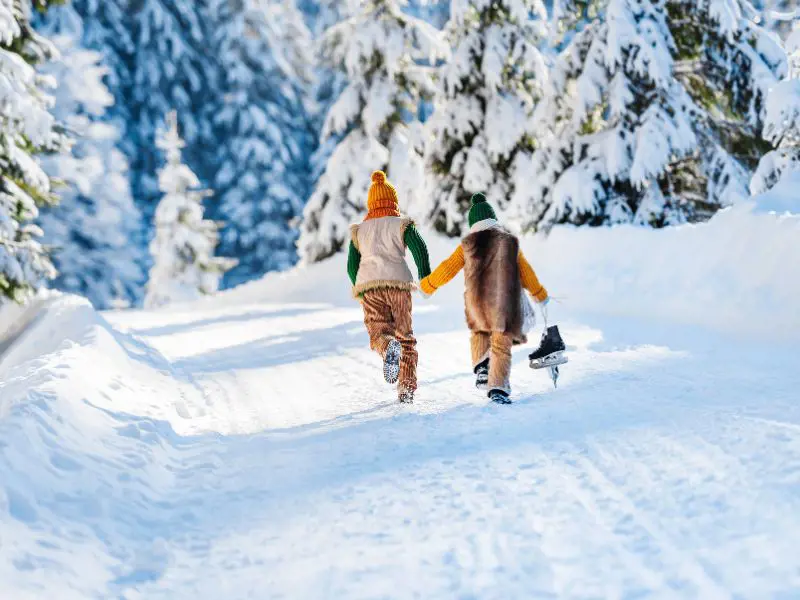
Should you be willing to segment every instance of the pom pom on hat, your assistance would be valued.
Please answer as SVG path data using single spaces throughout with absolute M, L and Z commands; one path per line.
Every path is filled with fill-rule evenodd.
M 371 176 L 371 185 L 368 192 L 368 199 L 367 204 L 368 212 L 368 218 L 377 218 L 387 216 L 399 216 L 398 198 L 396 189 L 387 180 L 385 172 L 379 170 L 373 172 Z
M 488 203 L 485 195 L 479 192 L 474 194 L 471 198 L 471 206 L 469 210 L 468 217 L 469 226 L 472 227 L 476 223 L 484 220 L 491 219 L 496 220 L 496 215 L 491 205 Z
M 486 196 L 482 193 L 479 192 L 472 195 L 471 200 L 471 204 L 474 205 L 487 202 Z

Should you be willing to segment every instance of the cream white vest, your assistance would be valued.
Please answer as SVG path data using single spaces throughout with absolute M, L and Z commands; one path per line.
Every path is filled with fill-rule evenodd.
M 406 248 L 404 237 L 407 227 L 413 223 L 411 219 L 391 216 L 368 220 L 351 226 L 351 238 L 361 257 L 356 283 L 353 290 L 354 295 L 358 296 L 371 289 L 390 287 L 411 290 L 415 289 L 412 273 L 405 260 Z

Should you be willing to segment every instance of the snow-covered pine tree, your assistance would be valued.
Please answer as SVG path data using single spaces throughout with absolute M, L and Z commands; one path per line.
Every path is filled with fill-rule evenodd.
M 299 6 L 305 17 L 314 42 L 312 47 L 314 48 L 312 83 L 309 98 L 311 121 L 316 143 L 316 147 L 310 158 L 310 187 L 314 188 L 322 175 L 330 157 L 344 135 L 332 135 L 322 138 L 327 114 L 347 84 L 346 74 L 334 66 L 331 62 L 320 55 L 321 47 L 320 39 L 328 29 L 351 15 L 352 10 L 357 10 L 360 0 L 299 0 Z
M 432 175 L 433 193 L 427 218 L 440 231 L 457 236 L 466 229 L 466 215 L 472 193 L 484 192 L 491 203 L 502 211 L 514 190 L 514 174 L 518 164 L 525 161 L 534 148 L 533 130 L 527 125 L 547 74 L 545 63 L 537 47 L 545 33 L 546 14 L 541 0 L 453 0 L 447 34 L 453 48 L 452 58 L 440 71 L 440 88 L 435 101 L 435 111 L 427 124 L 432 138 L 428 150 L 428 162 Z
M 44 151 L 57 151 L 65 142 L 64 136 L 57 132 L 54 117 L 48 112 L 53 100 L 44 90 L 52 86 L 52 80 L 37 73 L 33 65 L 53 53 L 51 45 L 33 31 L 30 25 L 31 4 L 27 2 L 5 1 L 0 3 L 0 91 L 0 198 L 0 302 L 7 298 L 21 302 L 55 273 L 44 247 L 40 244 L 41 229 L 33 223 L 38 216 L 38 205 L 53 202 L 50 179 L 41 167 L 35 155 Z M 38 2 L 41 9 L 47 8 L 47 2 Z
M 595 0 L 549 0 L 549 19 L 548 36 L 550 48 L 561 49 L 598 16 L 597 12 L 602 6 Z
M 187 301 L 215 292 L 224 273 L 235 265 L 235 261 L 213 256 L 218 242 L 218 223 L 204 219 L 202 201 L 208 192 L 200 189 L 200 180 L 182 160 L 182 150 L 185 145 L 178 131 L 178 118 L 174 111 L 167 116 L 167 128 L 158 136 L 157 147 L 166 155 L 166 165 L 158 171 L 159 186 L 164 195 L 155 212 L 155 236 L 150 245 L 153 266 L 150 272 L 144 307 L 153 308 L 173 302 Z
M 133 192 L 147 219 L 151 217 L 159 191 L 155 176 L 160 161 L 154 143 L 157 128 L 167 111 L 177 110 L 181 120 L 181 130 L 187 145 L 183 156 L 204 181 L 210 181 L 216 160 L 215 153 L 209 150 L 215 148 L 207 108 L 219 92 L 217 81 L 218 76 L 217 57 L 209 49 L 208 22 L 203 18 L 208 0 L 142 0 L 129 6 L 134 52 L 130 58 L 132 66 L 130 82 L 125 99 L 130 111 L 128 134 L 135 150 L 129 157 L 131 161 Z
M 99 64 L 101 57 L 98 53 L 78 47 L 83 21 L 68 3 L 50 11 L 41 27 L 53 41 L 59 51 L 59 57 L 43 65 L 42 71 L 55 79 L 57 85 L 52 113 L 59 122 L 64 124 L 76 141 L 72 149 L 42 158 L 45 172 L 65 184 L 56 190 L 61 202 L 57 207 L 43 209 L 39 222 L 45 233 L 44 242 L 53 249 L 53 258 L 58 274 L 53 287 L 87 296 L 96 307 L 103 309 L 122 303 L 133 304 L 140 302 L 144 285 L 143 250 L 138 243 L 143 225 L 130 193 L 127 158 L 117 147 L 119 132 L 114 124 L 106 121 L 106 112 L 115 102 L 102 80 L 109 71 Z
M 323 131 L 323 139 L 340 136 L 340 140 L 331 154 L 325 169 L 306 207 L 298 245 L 301 259 L 307 262 L 322 260 L 340 249 L 346 238 L 349 224 L 365 206 L 371 171 L 378 169 L 387 170 L 390 178 L 395 182 L 406 209 L 415 203 L 411 195 L 421 193 L 421 188 L 408 186 L 408 173 L 414 171 L 421 160 L 414 142 L 414 123 L 421 96 L 431 91 L 428 69 L 418 63 L 445 55 L 446 49 L 437 30 L 429 24 L 403 13 L 401 9 L 406 0 L 365 0 L 355 15 L 330 28 L 324 35 L 321 55 L 346 75 L 348 83 L 328 113 Z
M 631 221 L 656 226 L 706 217 L 725 204 L 745 194 L 749 168 L 753 168 L 762 143 L 759 135 L 767 91 L 785 69 L 785 57 L 776 39 L 748 18 L 741 0 L 598 0 L 595 4 L 597 17 L 571 40 L 556 61 L 549 89 L 536 111 L 534 121 L 541 143 L 528 166 L 519 170 L 520 180 L 514 202 L 525 226 L 546 228 L 555 223 L 603 225 Z
M 796 0 L 752 0 L 752 3 L 758 12 L 758 20 L 761 25 L 767 29 L 776 32 L 785 40 L 791 33 L 793 28 L 793 24 L 800 16 L 800 1 Z
M 108 71 L 104 81 L 116 102 L 109 108 L 106 120 L 114 120 L 121 134 L 118 146 L 128 157 L 133 196 L 147 222 L 151 222 L 158 196 L 158 185 L 154 175 L 159 163 L 154 138 L 157 125 L 168 110 L 178 107 L 188 144 L 183 156 L 204 181 L 211 181 L 218 158 L 207 148 L 214 148 L 209 106 L 219 93 L 216 83 L 219 73 L 217 57 L 209 49 L 209 37 L 204 11 L 209 0 L 70 0 L 70 4 L 81 19 L 81 47 L 99 52 Z M 144 234 L 137 244 L 144 253 L 148 236 Z
M 237 285 L 273 270 L 285 269 L 295 263 L 297 231 L 292 222 L 298 220 L 310 189 L 310 159 L 315 143 L 305 96 L 310 86 L 307 71 L 312 59 L 310 34 L 292 0 L 212 0 L 210 7 L 215 54 L 219 57 L 222 75 L 222 91 L 213 110 L 218 167 L 214 181 L 219 214 L 226 226 L 222 233 L 221 252 L 239 258 L 239 264 L 226 277 L 226 285 Z
M 297 0 L 297 7 L 305 17 L 307 26 L 311 33 L 314 39 L 318 38 L 325 30 L 339 22 L 357 8 L 360 0 Z
M 406 12 L 414 16 L 422 19 L 430 23 L 438 29 L 443 29 L 449 17 L 450 4 L 450 0 L 410 0 Z
M 362 0 L 297 0 L 297 6 L 305 16 L 308 26 L 315 38 L 322 34 L 325 30 L 356 12 Z M 405 10 L 406 13 L 424 20 L 439 28 L 443 27 L 448 17 L 450 0 L 408 0 Z
M 329 136 L 325 139 L 321 140 L 327 113 L 346 85 L 346 75 L 329 60 L 320 55 L 321 45 L 320 41 L 326 30 L 350 16 L 352 11 L 358 8 L 359 0 L 298 0 L 298 7 L 304 16 L 313 41 L 312 47 L 313 63 L 312 87 L 309 96 L 312 101 L 311 113 L 315 137 L 319 144 L 312 157 L 312 184 L 316 184 L 323 172 L 331 153 L 342 136 Z
M 790 60 L 790 72 L 788 77 L 776 85 L 771 91 L 768 98 L 764 128 L 764 136 L 775 148 L 767 153 L 761 160 L 751 183 L 751 193 L 760 194 L 770 189 L 788 173 L 800 170 L 800 22 L 796 22 L 793 31 L 785 44 Z
M 130 98 L 133 86 L 134 57 L 136 50 L 133 39 L 134 32 L 132 16 L 135 12 L 133 6 L 138 0 L 70 0 L 69 3 L 55 9 L 66 33 L 78 37 L 77 46 L 101 53 L 102 63 L 107 70 L 103 81 L 116 101 L 106 111 L 107 120 L 114 120 L 120 132 L 120 147 L 128 157 L 135 156 L 137 152 L 134 135 L 126 135 L 131 122 L 131 105 Z M 43 23 L 48 26 L 49 18 Z

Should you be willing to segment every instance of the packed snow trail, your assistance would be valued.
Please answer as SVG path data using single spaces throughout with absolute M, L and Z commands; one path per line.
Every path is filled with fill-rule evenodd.
M 179 598 L 791 598 L 800 597 L 800 402 L 800 340 L 796 309 L 785 301 L 800 286 L 797 232 L 778 220 L 785 237 L 772 230 L 771 247 L 752 247 L 747 255 L 762 262 L 758 276 L 727 247 L 699 254 L 691 241 L 708 234 L 699 228 L 677 231 L 670 258 L 686 252 L 681 280 L 658 255 L 596 245 L 580 283 L 562 251 L 563 274 L 548 272 L 546 251 L 560 252 L 558 236 L 537 252 L 543 279 L 567 298 L 553 306 L 571 357 L 555 391 L 546 373 L 528 369 L 526 348 L 517 349 L 513 374 L 515 405 L 493 406 L 473 387 L 459 283 L 414 308 L 420 355 L 420 390 L 414 406 L 398 406 L 393 389 L 382 381 L 380 360 L 368 349 L 359 306 L 347 297 L 342 258 L 309 270 L 273 277 L 208 301 L 156 312 L 132 311 L 99 315 L 80 298 L 56 297 L 0 319 L 0 575 L 0 599 Z M 619 303 L 643 318 L 606 316 L 586 309 L 624 286 Z M 671 321 L 668 300 L 651 289 L 661 281 L 675 291 Z M 568 246 L 581 248 L 580 240 L 607 234 L 576 232 Z M 705 317 L 719 331 L 688 325 Z M 771 309 L 748 322 L 754 304 Z M 655 276 L 641 269 L 652 261 L 663 268 Z M 768 254 L 785 265 L 781 270 L 765 260 Z M 702 286 L 700 273 L 719 273 Z
M 790 597 L 800 593 L 800 562 L 795 544 L 800 525 L 800 408 L 797 404 L 799 347 L 762 347 L 697 330 L 571 314 L 561 323 L 572 354 L 556 392 L 545 375 L 528 370 L 523 351 L 516 354 L 514 377 L 517 403 L 510 407 L 488 406 L 484 396 L 471 388 L 462 315 L 433 302 L 417 311 L 421 361 L 419 402 L 410 407 L 395 404 L 393 390 L 381 381 L 380 362 L 367 349 L 358 309 L 315 304 L 224 307 L 202 311 L 116 315 L 113 320 L 165 354 L 114 333 L 133 358 L 129 379 L 103 374 L 121 358 L 108 354 L 110 331 L 83 306 L 87 335 L 4 376 L 3 398 L 34 377 L 40 391 L 23 402 L 4 405 L 0 433 L 5 494 L 0 551 L 2 597 L 112 598 L 515 597 Z

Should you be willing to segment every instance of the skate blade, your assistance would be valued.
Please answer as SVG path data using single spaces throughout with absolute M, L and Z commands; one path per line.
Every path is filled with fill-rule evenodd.
M 563 351 L 540 359 L 533 359 L 529 362 L 532 369 L 541 369 L 550 367 L 554 367 L 568 363 L 568 357 L 564 356 Z

